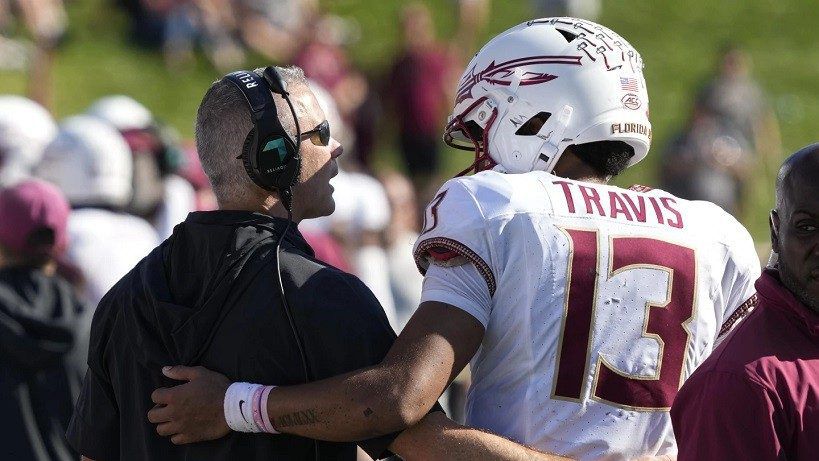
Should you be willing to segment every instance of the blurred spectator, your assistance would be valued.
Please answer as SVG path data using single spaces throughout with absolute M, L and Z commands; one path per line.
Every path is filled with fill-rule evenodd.
M 750 180 L 754 175 L 765 175 L 774 161 L 778 161 L 780 146 L 779 132 L 775 116 L 767 105 L 762 89 L 750 78 L 750 58 L 743 50 L 730 44 L 721 51 L 717 68 L 717 75 L 701 89 L 696 99 L 688 125 L 668 146 L 661 164 L 661 181 L 667 190 L 684 198 L 712 201 L 738 217 L 744 214 L 749 194 Z
M 69 220 L 68 231 L 69 235 L 68 260 L 81 270 L 85 281 L 82 291 L 86 300 L 94 307 L 112 286 L 160 242 L 156 232 L 144 219 L 123 213 L 132 195 L 132 162 L 128 144 L 115 129 L 94 117 L 79 115 L 67 119 L 61 124 L 58 135 L 46 149 L 41 163 L 35 172 L 38 176 L 57 185 L 65 194 L 74 210 Z
M 294 64 L 303 68 L 306 76 L 320 85 L 331 94 L 338 111 L 345 123 L 350 126 L 350 142 L 344 143 L 345 151 L 345 160 L 349 163 L 352 159 L 360 166 L 369 166 L 370 156 L 373 146 L 375 127 L 379 113 L 377 100 L 365 76 L 351 65 L 347 56 L 346 47 L 357 40 L 359 33 L 357 23 L 332 15 L 315 16 L 309 27 L 310 33 L 294 58 Z
M 664 152 L 661 162 L 661 187 L 671 193 L 686 199 L 711 201 L 734 215 L 739 216 L 746 185 L 753 168 L 755 157 L 742 134 L 732 126 L 699 106 L 695 106 L 690 121 L 682 133 L 672 140 Z
M 476 43 L 489 18 L 491 8 L 491 4 L 490 0 L 458 0 L 458 30 L 452 43 L 453 53 L 459 57 L 460 61 L 464 61 L 468 62 L 476 51 Z
M 50 107 L 51 70 L 54 59 L 54 49 L 62 42 L 67 30 L 67 16 L 62 0 L 0 0 L 0 69 L 28 69 L 29 77 L 28 95 L 34 100 L 47 107 Z M 7 38 L 1 35 L 8 30 L 12 21 L 12 12 L 16 12 L 28 35 L 34 41 L 32 46 L 27 40 Z
M 412 3 L 403 9 L 401 19 L 403 48 L 395 60 L 387 83 L 398 125 L 400 152 L 408 173 L 419 191 L 424 192 L 429 182 L 438 171 L 441 130 L 442 124 L 451 100 L 448 91 L 454 89 L 454 68 L 445 47 L 436 42 L 431 15 L 427 7 L 420 3 Z
M 762 160 L 771 160 L 778 164 L 781 149 L 778 125 L 776 118 L 766 101 L 764 91 L 751 76 L 751 58 L 743 49 L 732 43 L 724 47 L 720 54 L 715 75 L 700 91 L 697 97 L 697 103 L 707 111 L 740 132 L 751 149 L 763 156 Z
M 161 47 L 164 41 L 165 29 L 165 20 L 172 7 L 176 4 L 176 0 L 117 0 L 118 4 L 125 9 L 131 21 L 130 28 L 130 34 L 133 41 L 140 46 L 157 49 Z
M 163 33 L 163 50 L 166 64 L 173 69 L 182 69 L 192 61 L 194 45 L 200 44 L 208 58 L 217 70 L 226 71 L 239 67 L 244 61 L 244 52 L 240 45 L 233 37 L 233 32 L 236 27 L 233 11 L 230 0 L 188 0 L 173 2 L 166 16 Z
M 336 16 L 326 15 L 314 19 L 311 29 L 312 33 L 308 34 L 305 42 L 294 58 L 294 64 L 304 69 L 305 75 L 332 93 L 337 86 L 343 84 L 343 80 L 347 78 L 352 70 L 343 46 L 349 33 L 344 30 L 350 27 L 344 20 Z M 345 104 L 347 100 L 337 98 L 337 94 L 333 94 L 339 111 L 343 114 L 348 112 L 349 107 Z
M 600 14 L 602 7 L 600 0 L 532 0 L 532 4 L 535 12 L 535 17 L 556 17 L 567 16 L 581 18 L 596 21 Z
M 371 290 L 382 306 L 393 328 L 398 329 L 398 321 L 390 283 L 389 266 L 388 256 L 383 245 L 383 235 L 389 222 L 390 214 L 389 206 L 383 186 L 374 178 L 363 173 L 340 171 L 331 183 L 336 189 L 333 196 L 337 198 L 337 205 L 334 217 L 337 229 L 341 229 L 352 252 L 351 258 L 353 271 Z
M 419 235 L 419 208 L 415 191 L 410 181 L 402 174 L 395 172 L 391 172 L 380 176 L 388 199 L 391 211 L 389 224 L 386 233 L 387 258 L 389 262 L 389 275 L 397 313 L 398 323 L 397 331 L 401 331 L 420 303 L 423 278 L 417 270 L 412 253 L 413 246 Z
M 235 12 L 238 30 L 245 44 L 268 59 L 276 63 L 291 62 L 296 52 L 303 43 L 310 24 L 318 9 L 318 0 L 236 0 L 232 3 Z
M 192 58 L 195 45 L 201 45 L 210 61 L 217 69 L 224 70 L 236 67 L 244 61 L 244 52 L 233 36 L 236 25 L 231 0 L 119 0 L 120 5 L 124 7 L 131 19 L 131 36 L 137 45 L 163 50 L 166 63 L 170 68 L 178 69 L 184 67 Z
M 30 176 L 33 168 L 40 160 L 44 149 L 57 133 L 57 126 L 49 112 L 34 101 L 20 96 L 12 95 L 1 95 L 0 100 L 0 187 L 9 186 Z
M 9 28 L 12 12 L 17 12 L 21 21 L 36 43 L 50 44 L 55 44 L 61 40 L 67 29 L 67 17 L 62 0 L 1 0 L 0 5 L 0 31 Z
M 66 200 L 56 187 L 43 182 L 29 180 L 0 191 L 0 359 L 0 411 L 5 419 L 1 438 L 3 458 L 21 460 L 76 460 L 64 438 L 73 407 L 72 394 L 76 393 L 85 367 L 80 371 L 70 365 L 70 355 L 85 356 L 84 350 L 75 350 L 77 322 L 84 309 L 68 283 L 55 275 L 56 259 L 67 245 L 66 227 L 70 209 Z
M 158 124 L 148 109 L 130 97 L 122 95 L 102 97 L 89 107 L 87 114 L 96 117 L 117 129 L 127 142 L 132 156 L 133 166 L 133 192 L 126 211 L 149 221 L 156 229 L 162 239 L 167 238 L 171 233 L 174 226 L 184 220 L 188 213 L 196 209 L 196 192 L 190 183 L 175 173 L 186 160 L 186 156 L 174 134 L 169 132 L 170 128 L 164 127 Z

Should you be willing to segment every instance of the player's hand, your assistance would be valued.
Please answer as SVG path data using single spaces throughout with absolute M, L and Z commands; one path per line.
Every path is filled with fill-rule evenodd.
M 159 435 L 171 438 L 171 442 L 178 445 L 221 438 L 231 432 L 224 417 L 223 404 L 225 393 L 231 382 L 225 376 L 202 367 L 172 366 L 174 367 L 163 367 L 162 373 L 169 378 L 188 382 L 174 387 L 156 389 L 150 397 L 156 405 L 148 412 L 148 420 L 157 425 L 156 430 Z

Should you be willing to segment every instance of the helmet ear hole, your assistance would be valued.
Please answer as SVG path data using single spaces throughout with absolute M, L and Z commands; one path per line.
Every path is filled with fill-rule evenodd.
M 541 128 L 548 120 L 552 114 L 544 111 L 545 112 L 540 112 L 532 117 L 522 125 L 518 129 L 514 134 L 521 136 L 532 136 L 537 135 Z
M 479 140 L 483 138 L 484 129 L 476 122 L 473 120 L 464 121 L 464 125 L 472 138 Z

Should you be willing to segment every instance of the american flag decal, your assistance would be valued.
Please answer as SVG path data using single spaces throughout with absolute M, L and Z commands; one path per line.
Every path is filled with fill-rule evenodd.
M 638 92 L 638 82 L 636 78 L 626 77 L 620 77 L 621 90 L 625 91 Z

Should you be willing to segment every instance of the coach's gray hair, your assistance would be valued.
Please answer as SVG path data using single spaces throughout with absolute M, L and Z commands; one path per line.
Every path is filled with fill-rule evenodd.
M 251 192 L 254 184 L 245 171 L 241 159 L 235 158 L 241 155 L 245 140 L 253 125 L 249 106 L 241 91 L 232 83 L 223 79 L 214 82 L 206 93 L 198 109 L 195 127 L 195 136 L 197 151 L 204 171 L 208 177 L 219 204 L 229 200 L 241 200 Z M 275 67 L 290 89 L 299 86 L 307 87 L 307 81 L 301 68 L 293 67 Z M 281 98 L 275 97 L 279 119 L 283 127 L 291 137 L 295 136 L 295 125 L 290 110 Z M 264 69 L 260 68 L 253 71 L 261 76 Z

